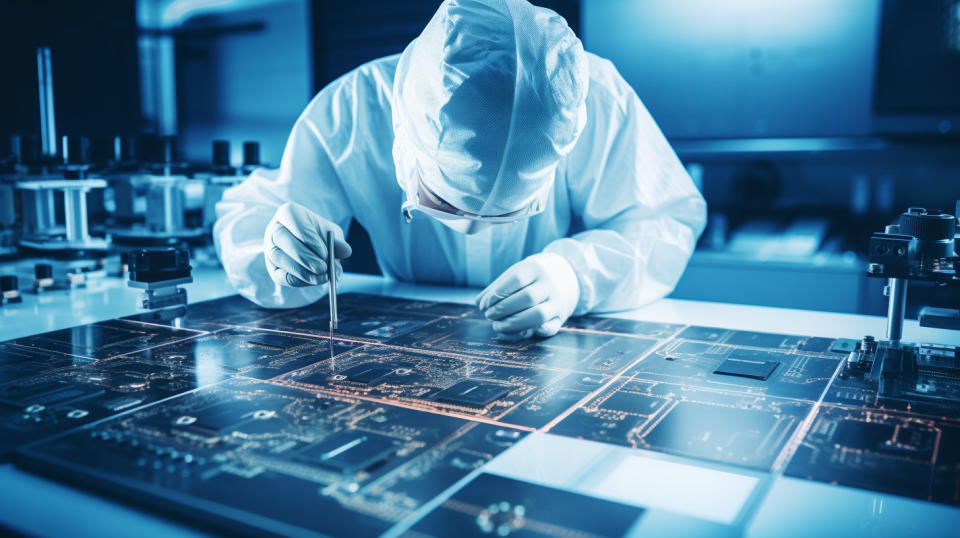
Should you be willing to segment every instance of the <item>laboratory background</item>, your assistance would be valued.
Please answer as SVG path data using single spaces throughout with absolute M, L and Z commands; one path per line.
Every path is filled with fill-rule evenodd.
M 588 52 L 610 60 L 652 116 L 707 204 L 707 224 L 679 281 L 666 299 L 610 318 L 572 318 L 554 338 L 499 344 L 471 302 L 478 291 L 393 281 L 383 275 L 366 230 L 354 221 L 338 293 L 300 311 L 260 309 L 240 297 L 225 277 L 212 236 L 218 201 L 257 168 L 278 168 L 292 128 L 316 92 L 363 63 L 401 52 L 425 27 L 441 3 L 417 0 L 8 0 L 0 3 L 0 419 L 0 531 L 23 535 L 208 534 L 447 536 L 808 536 L 957 536 L 960 528 L 960 260 L 955 240 L 960 209 L 960 0 L 530 0 L 561 15 Z M 338 301 L 343 333 L 331 329 Z

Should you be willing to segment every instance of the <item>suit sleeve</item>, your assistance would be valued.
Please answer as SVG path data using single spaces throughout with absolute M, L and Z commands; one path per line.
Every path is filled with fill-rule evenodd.
M 299 307 L 316 301 L 325 295 L 327 286 L 294 288 L 276 285 L 270 278 L 264 259 L 264 235 L 266 227 L 279 206 L 287 202 L 295 202 L 340 226 L 345 236 L 352 217 L 352 212 L 332 157 L 332 150 L 344 147 L 344 137 L 352 134 L 352 106 L 349 97 L 350 78 L 346 78 L 324 89 L 307 108 L 296 123 L 286 144 L 281 164 L 278 170 L 256 169 L 244 182 L 227 190 L 216 208 L 218 217 L 213 232 L 215 244 L 229 281 L 240 294 L 261 306 L 273 308 Z
M 577 272 L 582 294 L 575 314 L 632 309 L 663 297 L 672 291 L 684 270 L 705 224 L 706 204 L 674 152 L 652 118 L 633 91 L 624 82 L 619 93 L 606 87 L 590 87 L 596 98 L 588 101 L 589 124 L 569 158 L 566 173 L 574 220 L 582 226 L 583 232 L 550 243 L 544 250 L 563 256 Z

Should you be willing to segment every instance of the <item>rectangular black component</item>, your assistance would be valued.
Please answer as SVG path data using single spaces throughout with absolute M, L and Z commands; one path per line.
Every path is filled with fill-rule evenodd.
M 464 380 L 436 394 L 435 401 L 470 407 L 483 407 L 495 401 L 499 398 L 510 392 L 510 388 L 502 385 L 472 380 Z
M 131 281 L 150 283 L 189 277 L 192 268 L 189 264 L 189 252 L 186 248 L 176 247 L 165 247 L 161 248 L 155 248 L 141 249 L 133 252 L 128 256 L 129 276 Z
M 625 535 L 645 510 L 641 508 L 609 501 L 499 476 L 484 473 L 477 477 L 414 525 L 411 530 L 418 536 L 534 536 L 593 536 L 616 537 Z
M 775 370 L 780 363 L 776 361 L 768 361 L 752 360 L 736 358 L 731 357 L 727 359 L 713 372 L 714 374 L 736 376 L 761 380 L 766 381 Z
M 251 336 L 248 340 L 248 343 L 265 347 L 280 349 L 285 349 L 294 347 L 308 343 L 305 339 L 293 337 L 285 334 L 268 332 L 261 332 Z
M 349 432 L 330 437 L 320 442 L 307 447 L 298 454 L 298 460 L 308 463 L 330 468 L 345 473 L 367 470 L 383 462 L 395 454 L 402 445 L 395 440 L 380 434 L 369 433 Z

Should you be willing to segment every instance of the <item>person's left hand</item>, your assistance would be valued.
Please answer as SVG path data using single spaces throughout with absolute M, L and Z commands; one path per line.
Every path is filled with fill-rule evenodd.
M 531 256 L 513 265 L 478 295 L 475 302 L 485 317 L 492 321 L 494 330 L 503 334 L 518 337 L 529 337 L 534 334 L 545 337 L 555 335 L 566 320 L 574 311 L 580 299 L 580 286 L 572 266 L 562 256 L 551 253 L 539 253 Z

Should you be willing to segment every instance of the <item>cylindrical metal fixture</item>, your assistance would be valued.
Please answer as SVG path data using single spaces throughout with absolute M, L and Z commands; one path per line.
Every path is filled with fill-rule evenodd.
M 326 236 L 327 258 L 328 293 L 330 313 L 329 327 L 331 332 L 338 329 L 337 285 L 336 276 L 334 250 L 334 235 L 332 231 L 328 231 Z
M 83 242 L 89 240 L 87 216 L 86 189 L 72 188 L 64 189 L 64 202 L 65 230 L 66 240 L 72 242 Z
M 178 233 L 184 229 L 185 225 L 184 206 L 183 183 L 181 179 L 167 178 L 154 179 L 154 183 L 150 185 L 148 193 L 148 204 L 146 217 L 148 228 L 152 231 L 170 234 Z
M 57 139 L 54 106 L 52 68 L 50 48 L 41 46 L 37 51 L 38 81 L 41 128 L 41 143 L 43 156 L 47 158 L 55 158 L 57 154 Z
M 891 342 L 900 342 L 902 335 L 902 330 L 905 313 L 907 287 L 908 281 L 902 279 L 890 278 L 888 284 L 889 294 L 887 328 L 887 339 Z

